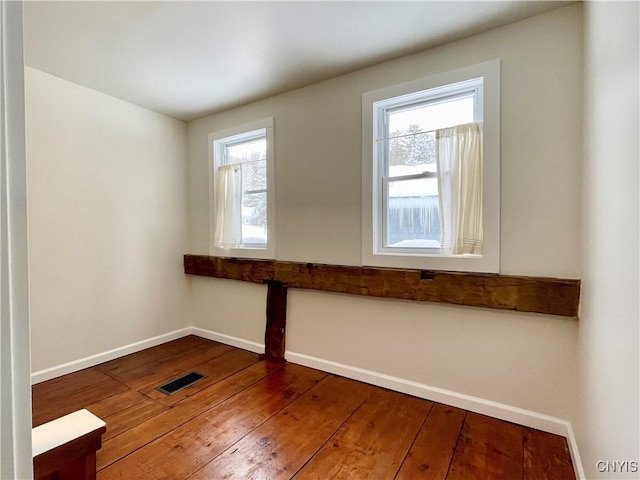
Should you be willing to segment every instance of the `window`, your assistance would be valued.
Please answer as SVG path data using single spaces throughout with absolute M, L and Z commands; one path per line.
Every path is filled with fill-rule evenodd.
M 210 195 L 211 199 L 210 232 L 211 253 L 215 255 L 255 258 L 274 258 L 275 249 L 273 231 L 274 220 L 273 157 L 273 119 L 267 119 L 236 128 L 214 133 L 209 136 L 211 155 Z
M 499 166 L 499 61 L 497 60 L 427 78 L 366 93 L 363 98 L 363 264 L 368 265 L 429 269 L 499 272 Z

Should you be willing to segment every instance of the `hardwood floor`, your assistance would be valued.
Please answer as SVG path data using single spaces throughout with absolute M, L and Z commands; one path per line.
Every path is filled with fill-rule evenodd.
M 174 341 L 33 386 L 33 421 L 35 426 L 84 407 L 107 422 L 103 445 L 97 456 L 98 479 L 190 479 L 194 480 L 227 479 L 442 479 L 571 480 L 575 478 L 565 438 L 303 367 L 258 360 L 258 355 L 191 335 Z M 208 377 L 168 397 L 154 388 L 192 370 Z

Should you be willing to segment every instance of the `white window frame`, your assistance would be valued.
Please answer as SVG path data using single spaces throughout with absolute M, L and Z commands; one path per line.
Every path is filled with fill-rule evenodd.
M 362 264 L 372 266 L 496 273 L 500 271 L 500 59 L 478 64 L 365 93 L 362 98 Z M 444 255 L 433 249 L 383 247 L 383 226 L 385 199 L 383 182 L 384 154 L 382 148 L 376 145 L 376 130 L 383 127 L 381 113 L 386 105 L 410 104 L 424 98 L 424 91 L 431 90 L 431 98 L 444 96 L 462 82 L 468 82 L 479 78 L 483 80 L 479 97 L 482 101 L 481 113 L 484 126 L 483 150 L 483 255 Z
M 274 126 L 273 117 L 267 118 L 212 133 L 208 135 L 209 155 L 209 234 L 210 255 L 217 256 L 265 259 L 275 259 L 275 224 L 276 218 L 274 150 Z M 217 172 L 219 166 L 224 165 L 222 151 L 226 143 L 251 140 L 262 136 L 266 137 L 266 161 L 267 177 L 266 182 L 267 204 L 267 242 L 265 247 L 259 244 L 249 244 L 234 248 L 224 248 L 214 245 L 214 241 L 216 202 L 215 187 L 217 183 Z M 221 144 L 219 140 L 229 140 Z

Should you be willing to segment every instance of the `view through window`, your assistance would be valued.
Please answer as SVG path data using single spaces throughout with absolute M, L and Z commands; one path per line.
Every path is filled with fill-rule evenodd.
M 211 148 L 210 207 L 210 254 L 218 255 L 251 258 L 275 258 L 275 245 L 273 231 L 275 212 L 274 180 L 273 175 L 273 119 L 269 118 L 209 134 Z
M 241 182 L 241 206 L 240 210 L 241 222 L 241 232 L 240 245 L 266 245 L 267 241 L 267 183 L 266 138 L 263 133 L 258 137 L 235 143 L 225 144 L 224 165 L 236 165 L 240 172 Z
M 380 250 L 435 254 L 452 253 L 465 253 L 482 254 L 482 230 L 473 233 L 474 248 L 458 248 L 450 243 L 463 243 L 462 237 L 469 232 L 456 233 L 460 220 L 455 217 L 457 212 L 464 210 L 463 215 L 475 216 L 471 223 L 482 224 L 482 202 L 468 210 L 464 195 L 481 195 L 482 183 L 481 165 L 477 175 L 467 175 L 472 161 L 466 151 L 472 139 L 461 132 L 446 130 L 482 122 L 482 92 L 483 80 L 480 78 L 383 100 L 375 104 L 377 118 L 375 159 L 380 179 L 378 214 L 380 221 L 378 244 Z M 472 189 L 459 190 L 457 184 L 472 184 Z M 453 151 L 447 148 L 447 135 L 452 138 Z M 480 164 L 482 155 L 480 142 L 479 147 Z
M 386 198 L 384 247 L 441 248 L 441 226 L 439 194 L 436 157 L 436 130 L 473 122 L 475 98 L 474 92 L 468 92 L 460 95 L 393 108 L 385 109 L 385 132 L 384 145 Z

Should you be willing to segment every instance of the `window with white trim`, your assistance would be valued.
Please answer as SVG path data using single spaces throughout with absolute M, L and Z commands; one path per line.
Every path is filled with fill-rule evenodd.
M 211 199 L 210 230 L 210 250 L 213 255 L 253 258 L 274 258 L 275 248 L 273 230 L 275 211 L 273 172 L 273 120 L 269 119 L 211 134 L 209 138 L 211 156 L 210 195 Z
M 497 60 L 363 94 L 363 265 L 427 269 L 491 272 L 499 272 L 500 109 L 499 64 Z

